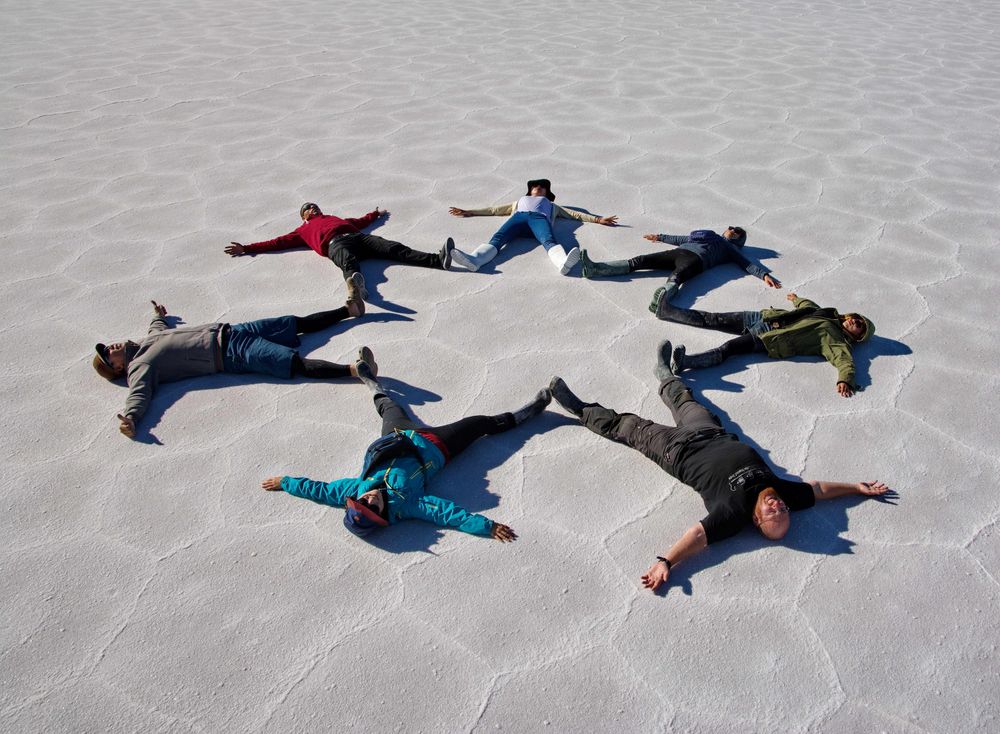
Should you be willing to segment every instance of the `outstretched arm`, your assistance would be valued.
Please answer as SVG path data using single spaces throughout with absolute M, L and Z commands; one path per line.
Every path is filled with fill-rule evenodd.
M 670 549 L 664 557 L 666 560 L 657 560 L 641 578 L 643 587 L 654 591 L 660 586 L 668 581 L 670 570 L 678 564 L 706 548 L 708 544 L 704 526 L 699 522 L 690 527 Z
M 823 481 L 810 481 L 816 500 L 825 500 L 854 495 L 871 496 L 881 496 L 895 493 L 889 487 L 880 481 L 849 483 Z
M 508 216 L 514 213 L 514 204 L 468 210 L 450 206 L 449 211 L 451 215 L 460 217 L 483 216 Z
M 253 255 L 260 252 L 279 251 L 297 247 L 308 246 L 297 230 L 270 240 L 245 245 L 234 241 L 228 246 L 224 248 L 224 252 L 233 257 L 238 257 L 244 255 Z
M 654 242 L 659 242 L 674 245 L 681 245 L 690 241 L 690 237 L 686 235 L 653 234 L 652 234 L 645 234 L 644 239 Z

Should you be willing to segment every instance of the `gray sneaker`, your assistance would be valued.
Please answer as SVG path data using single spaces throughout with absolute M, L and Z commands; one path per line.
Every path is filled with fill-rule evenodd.
M 355 272 L 346 281 L 348 293 L 348 300 L 360 300 L 364 301 L 368 299 L 368 292 L 365 285 L 365 281 L 363 275 L 359 272 Z

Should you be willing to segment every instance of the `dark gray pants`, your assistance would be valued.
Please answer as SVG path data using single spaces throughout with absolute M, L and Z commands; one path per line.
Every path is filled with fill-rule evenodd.
M 705 432 L 722 431 L 720 419 L 695 400 L 692 394 L 682 381 L 676 377 L 661 383 L 659 393 L 661 398 L 673 415 L 677 427 L 668 427 L 629 413 L 621 414 L 597 404 L 583 408 L 581 420 L 582 424 L 595 433 L 635 449 L 656 463 L 667 472 L 673 474 L 678 450 L 696 436 Z

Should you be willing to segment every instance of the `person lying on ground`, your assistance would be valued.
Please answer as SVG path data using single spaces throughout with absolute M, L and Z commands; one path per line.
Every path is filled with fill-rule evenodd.
M 515 411 L 491 416 L 474 415 L 440 427 L 419 426 L 400 405 L 388 397 L 367 362 L 359 361 L 356 366 L 358 376 L 372 390 L 375 407 L 382 420 L 381 437 L 368 447 L 360 474 L 356 477 L 326 482 L 287 476 L 274 476 L 262 481 L 262 488 L 269 491 L 280 491 L 326 505 L 346 508 L 344 526 L 359 537 L 404 520 L 416 519 L 505 542 L 514 541 L 517 536 L 510 527 L 479 514 L 470 513 L 452 501 L 427 494 L 428 486 L 433 477 L 477 439 L 507 431 L 542 413 L 551 400 L 549 389 L 542 389 L 532 402 Z
M 794 310 L 771 309 L 717 313 L 674 307 L 662 293 L 657 303 L 656 314 L 658 319 L 739 335 L 708 352 L 687 355 L 685 345 L 679 343 L 674 350 L 672 365 L 675 372 L 718 365 L 730 357 L 741 354 L 762 353 L 777 359 L 799 356 L 822 356 L 838 370 L 836 389 L 841 396 L 850 397 L 858 390 L 852 346 L 870 340 L 876 328 L 871 320 L 858 313 L 841 314 L 834 308 L 822 308 L 812 301 L 790 292 L 786 297 L 794 305 Z
M 580 258 L 580 248 L 574 246 L 568 252 L 557 242 L 553 233 L 554 218 L 561 217 L 610 226 L 617 224 L 617 216 L 599 217 L 567 209 L 554 204 L 555 197 L 548 178 L 527 181 L 527 193 L 512 204 L 468 210 L 452 207 L 448 210 L 452 215 L 460 217 L 483 216 L 510 216 L 487 243 L 479 245 L 471 254 L 456 248 L 453 254 L 455 263 L 474 272 L 493 259 L 504 245 L 516 238 L 530 233 L 546 250 L 550 259 L 563 275 L 567 275 Z
M 880 481 L 849 483 L 826 481 L 793 481 L 777 477 L 755 450 L 724 429 L 718 417 L 696 401 L 691 392 L 670 369 L 671 344 L 666 340 L 660 346 L 655 374 L 660 380 L 659 395 L 673 415 L 675 427 L 665 426 L 629 413 L 618 413 L 599 404 L 585 402 L 575 395 L 561 378 L 555 377 L 550 384 L 552 397 L 592 432 L 635 449 L 658 464 L 663 470 L 699 493 L 708 511 L 704 518 L 690 527 L 641 577 L 643 587 L 655 590 L 668 581 L 672 568 L 709 546 L 733 536 L 751 523 L 769 540 L 780 540 L 788 532 L 791 522 L 790 512 L 810 508 L 817 501 L 852 495 L 876 497 L 895 495 Z
M 368 259 L 384 259 L 413 266 L 447 270 L 450 266 L 454 242 L 449 238 L 439 252 L 430 253 L 414 250 L 401 243 L 360 231 L 379 219 L 388 217 L 390 212 L 377 208 L 362 217 L 344 219 L 323 213 L 315 203 L 307 202 L 300 207 L 300 214 L 303 224 L 293 231 L 274 239 L 245 245 L 235 241 L 225 248 L 224 252 L 234 257 L 307 246 L 323 256 L 328 257 L 341 269 L 348 288 L 348 300 L 367 300 L 368 293 L 360 267 L 361 262 Z
M 138 342 L 130 340 L 96 344 L 92 367 L 108 381 L 124 380 L 129 390 L 124 411 L 117 416 L 121 433 L 130 438 L 135 437 L 137 423 L 145 413 L 158 385 L 188 378 L 217 373 L 258 373 L 286 379 L 296 376 L 318 379 L 332 379 L 357 376 L 354 366 L 301 357 L 296 349 L 299 345 L 298 335 L 323 330 L 350 316 L 359 317 L 365 313 L 362 301 L 349 301 L 342 307 L 305 316 L 284 316 L 234 324 L 216 323 L 187 327 L 171 328 L 166 321 L 167 309 L 153 300 L 154 315 L 146 337 Z M 370 356 L 371 352 L 366 347 L 361 350 Z

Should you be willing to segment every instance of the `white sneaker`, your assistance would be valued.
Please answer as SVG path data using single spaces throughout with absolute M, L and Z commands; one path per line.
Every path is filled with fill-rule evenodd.
M 452 251 L 452 262 L 470 271 L 474 272 L 495 258 L 498 252 L 497 248 L 487 243 L 479 245 L 471 254 L 456 248 Z
M 573 268 L 579 261 L 581 256 L 579 247 L 573 247 L 567 255 L 565 260 L 560 268 L 560 273 L 563 275 L 568 275 Z

